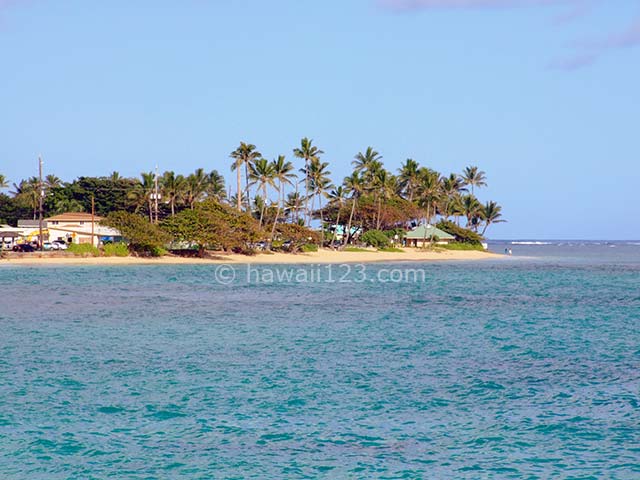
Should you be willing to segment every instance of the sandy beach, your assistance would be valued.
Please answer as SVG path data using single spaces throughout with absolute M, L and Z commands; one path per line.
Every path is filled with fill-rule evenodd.
M 433 251 L 426 251 L 415 249 L 406 249 L 402 252 L 381 252 L 372 250 L 363 252 L 348 252 L 323 249 L 317 252 L 293 254 L 281 253 L 263 253 L 251 256 L 233 254 L 216 256 L 202 259 L 173 256 L 166 256 L 158 258 L 118 257 L 92 257 L 62 256 L 35 253 L 18 256 L 13 255 L 0 260 L 0 265 L 45 266 L 88 265 L 161 265 L 202 264 L 326 264 L 388 262 L 399 262 L 466 261 L 502 258 L 502 255 L 487 252 L 471 251 L 453 251 L 449 250 Z

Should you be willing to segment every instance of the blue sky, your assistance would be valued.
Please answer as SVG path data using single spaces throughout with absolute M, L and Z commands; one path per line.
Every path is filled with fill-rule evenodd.
M 640 238 L 636 194 L 640 177 L 640 135 L 637 128 L 640 93 L 640 0 L 434 0 L 270 1 L 230 0 L 134 1 L 0 0 L 0 169 L 12 182 L 37 173 L 37 154 L 44 155 L 45 170 L 69 181 L 79 175 L 106 175 L 115 170 L 132 177 L 155 167 L 187 173 L 198 167 L 218 170 L 231 180 L 229 153 L 242 140 L 256 144 L 267 158 L 287 153 L 307 135 L 325 151 L 335 181 L 347 175 L 353 155 L 371 145 L 383 155 L 386 166 L 394 172 L 408 156 L 446 174 L 476 164 L 487 173 L 489 187 L 479 192 L 481 200 L 493 199 L 502 204 L 507 222 L 488 231 L 492 238 Z

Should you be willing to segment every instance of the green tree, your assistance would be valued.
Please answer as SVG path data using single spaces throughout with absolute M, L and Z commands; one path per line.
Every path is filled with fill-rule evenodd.
M 268 186 L 275 187 L 275 171 L 273 165 L 263 158 L 255 160 L 250 166 L 249 181 L 250 186 L 256 185 L 258 190 L 262 192 L 262 204 L 260 210 L 259 226 L 262 227 L 263 218 L 267 200 L 268 199 L 267 188 Z
M 7 178 L 2 174 L 0 174 L 0 190 L 8 187 L 9 186 Z
M 502 207 L 494 201 L 489 201 L 484 204 L 481 208 L 480 217 L 485 223 L 481 234 L 483 237 L 487 229 L 491 224 L 505 222 L 506 220 L 502 219 L 502 214 L 501 213 Z
M 399 170 L 399 184 L 408 200 L 411 202 L 413 201 L 414 193 L 417 187 L 419 180 L 419 164 L 415 160 L 408 158 Z
M 102 224 L 115 229 L 119 231 L 127 241 L 131 253 L 147 256 L 147 255 L 156 256 L 161 254 L 164 246 L 171 238 L 157 225 L 137 214 L 122 211 L 109 213 L 101 222 Z
M 471 194 L 474 195 L 474 187 L 481 187 L 487 185 L 486 180 L 485 172 L 479 170 L 477 166 L 469 166 L 464 169 L 462 176 L 464 182 L 466 186 L 471 186 Z
M 347 244 L 350 238 L 351 234 L 352 221 L 360 198 L 364 192 L 364 182 L 361 175 L 356 170 L 352 174 L 344 179 L 343 183 L 346 190 L 350 195 L 352 205 L 350 213 L 346 232 L 345 232 L 343 245 Z
M 165 171 L 161 180 L 162 193 L 163 197 L 170 205 L 171 216 L 175 215 L 175 209 L 176 205 L 182 198 L 185 192 L 185 178 L 181 175 L 177 175 L 172 171 Z
M 310 214 L 308 202 L 310 194 L 310 190 L 309 186 L 310 180 L 309 175 L 310 163 L 314 161 L 319 161 L 320 157 L 324 152 L 312 144 L 313 140 L 304 137 L 301 141 L 300 148 L 294 148 L 293 152 L 296 157 L 304 160 L 305 164 L 302 173 L 304 174 L 305 190 L 305 220 L 308 226 L 309 224 L 311 215 Z
M 292 185 L 292 180 L 296 177 L 293 172 L 294 168 L 291 162 L 287 161 L 286 160 L 284 155 L 279 155 L 278 158 L 273 160 L 271 164 L 273 171 L 274 180 L 277 181 L 277 194 L 278 196 L 277 209 L 270 236 L 273 240 L 275 233 L 275 228 L 279 218 L 281 210 L 284 206 L 284 185 L 287 184 Z
M 249 207 L 249 175 L 248 173 L 250 165 L 256 160 L 262 157 L 262 154 L 256 150 L 256 145 L 241 142 L 238 148 L 231 153 L 230 156 L 234 161 L 230 169 L 237 172 L 237 187 L 236 202 L 238 211 L 242 209 L 242 199 L 245 198 Z M 243 195 L 241 183 L 241 168 L 244 166 L 245 172 L 245 180 L 246 190 Z

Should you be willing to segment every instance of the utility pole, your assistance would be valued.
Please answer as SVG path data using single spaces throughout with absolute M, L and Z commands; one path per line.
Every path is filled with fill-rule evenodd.
M 91 200 L 91 244 L 93 247 L 94 243 L 94 235 L 95 215 L 95 199 L 93 194 L 92 193 Z
M 42 177 L 43 169 L 43 164 L 41 156 L 38 157 L 39 165 L 39 220 L 39 246 L 41 251 L 44 251 L 43 232 L 43 199 L 45 194 L 44 190 L 44 186 Z

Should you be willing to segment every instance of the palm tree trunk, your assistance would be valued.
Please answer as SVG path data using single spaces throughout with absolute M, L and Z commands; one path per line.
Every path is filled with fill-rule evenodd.
M 340 216 L 340 211 L 341 207 L 342 206 L 338 205 L 338 212 L 336 220 L 335 226 L 332 237 L 331 242 L 331 246 L 333 247 L 335 243 L 337 231 L 337 227 L 339 226 Z
M 378 230 L 380 229 L 381 217 L 381 197 L 378 197 L 378 208 L 376 224 L 376 229 Z
M 325 246 L 324 245 L 324 236 L 325 238 L 324 231 L 324 225 L 323 210 L 321 200 L 321 196 L 319 196 L 319 208 L 320 212 L 321 228 L 321 247 Z
M 308 182 L 308 173 L 309 169 L 308 164 L 308 158 L 305 158 L 305 222 L 308 226 L 309 222 L 308 217 L 309 217 L 308 202 L 309 191 Z
M 259 223 L 260 227 L 262 227 L 263 217 L 264 217 L 264 213 L 266 202 L 266 184 L 263 184 L 263 199 L 260 214 Z
M 351 229 L 352 221 L 356 205 L 357 199 L 355 196 L 352 200 L 352 206 L 348 222 L 347 230 L 344 233 L 344 238 L 343 245 L 345 245 L 346 246 L 348 241 L 351 234 Z
M 241 211 L 242 207 L 241 206 L 242 199 L 241 186 L 241 173 L 240 166 L 238 165 L 236 166 L 237 176 L 237 197 L 236 202 L 238 211 Z
M 273 240 L 275 233 L 276 226 L 280 212 L 281 208 L 281 204 L 279 200 L 278 205 L 278 206 L 271 231 L 271 245 L 273 242 Z M 282 197 L 282 183 L 280 180 L 278 187 L 278 197 Z
M 248 177 L 248 161 L 244 161 L 245 172 L 246 192 L 246 198 L 248 210 L 250 213 L 251 209 L 251 203 L 250 189 Z

